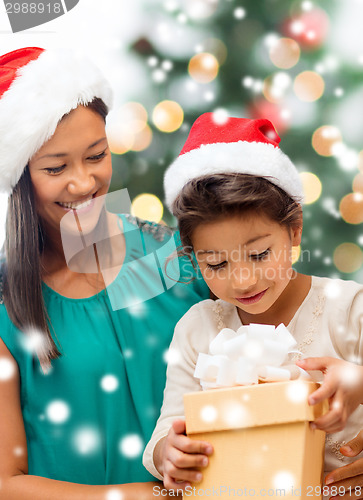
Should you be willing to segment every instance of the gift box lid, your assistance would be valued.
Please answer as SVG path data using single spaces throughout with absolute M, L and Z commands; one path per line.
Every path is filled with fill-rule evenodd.
M 327 400 L 311 407 L 308 403 L 308 396 L 320 386 L 316 382 L 302 380 L 266 383 L 247 386 L 241 386 L 184 394 L 184 403 L 187 434 L 246 428 L 292 422 L 313 421 L 327 411 L 328 407 Z

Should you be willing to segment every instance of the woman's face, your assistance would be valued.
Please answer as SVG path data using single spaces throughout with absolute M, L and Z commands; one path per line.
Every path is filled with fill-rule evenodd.
M 60 122 L 54 134 L 29 161 L 29 170 L 35 195 L 37 211 L 49 236 L 59 233 L 61 219 L 68 213 L 72 211 L 85 221 L 97 204 L 97 198 L 107 194 L 112 176 L 111 154 L 109 150 L 105 132 L 105 124 L 103 118 L 97 113 L 87 107 L 79 106 Z
M 299 245 L 301 240 L 301 228 L 289 229 L 263 216 L 252 214 L 244 217 L 238 216 L 218 220 L 211 223 L 199 225 L 195 230 L 192 237 L 193 248 L 204 279 L 211 290 L 218 297 L 237 306 L 240 310 L 253 315 L 260 315 L 267 312 L 280 298 L 283 292 L 289 283 L 292 275 L 291 251 L 293 246 Z

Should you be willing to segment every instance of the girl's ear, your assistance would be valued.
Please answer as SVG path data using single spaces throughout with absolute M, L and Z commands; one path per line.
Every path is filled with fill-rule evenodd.
M 302 234 L 302 226 L 296 226 L 291 229 L 291 238 L 292 246 L 299 246 L 301 242 Z
M 291 238 L 292 246 L 296 246 L 300 245 L 302 236 L 303 222 L 303 214 L 301 209 L 299 216 L 299 219 L 293 227 L 291 227 Z

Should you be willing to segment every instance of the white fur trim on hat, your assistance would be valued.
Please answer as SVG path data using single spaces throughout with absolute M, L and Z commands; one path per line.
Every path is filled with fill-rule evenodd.
M 37 58 L 18 70 L 17 76 L 9 88 L 0 99 L 0 191 L 10 193 L 20 178 L 26 165 L 33 155 L 52 137 L 61 118 L 79 105 L 89 103 L 96 97 L 101 98 L 109 108 L 112 103 L 112 92 L 109 85 L 98 68 L 87 58 L 67 49 L 53 49 L 45 51 Z
M 281 188 L 297 202 L 302 203 L 303 199 L 303 190 L 301 181 L 297 170 L 287 155 L 278 148 L 271 144 L 256 142 L 239 141 L 232 143 L 217 143 L 202 145 L 198 148 L 180 155 L 167 169 L 164 179 L 164 186 L 166 203 L 170 211 L 176 198 L 184 186 L 193 179 L 210 174 L 243 173 L 265 178 Z

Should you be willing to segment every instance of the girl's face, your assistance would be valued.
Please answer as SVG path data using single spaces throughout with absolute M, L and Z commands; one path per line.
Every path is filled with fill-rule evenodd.
M 111 155 L 109 150 L 105 132 L 105 123 L 101 116 L 87 107 L 79 106 L 60 122 L 54 134 L 29 161 L 29 170 L 35 195 L 37 211 L 49 235 L 59 234 L 60 222 L 65 215 L 72 210 L 76 210 L 80 217 L 90 211 L 92 206 L 96 205 L 95 198 L 106 195 L 108 191 L 112 174 Z
M 289 283 L 292 275 L 291 252 L 292 246 L 300 245 L 301 237 L 301 228 L 289 230 L 264 216 L 250 214 L 250 215 L 219 219 L 211 223 L 199 225 L 195 230 L 192 237 L 193 248 L 203 276 L 210 289 L 217 297 L 237 306 L 241 310 L 249 314 L 262 314 L 268 311 L 279 298 Z

